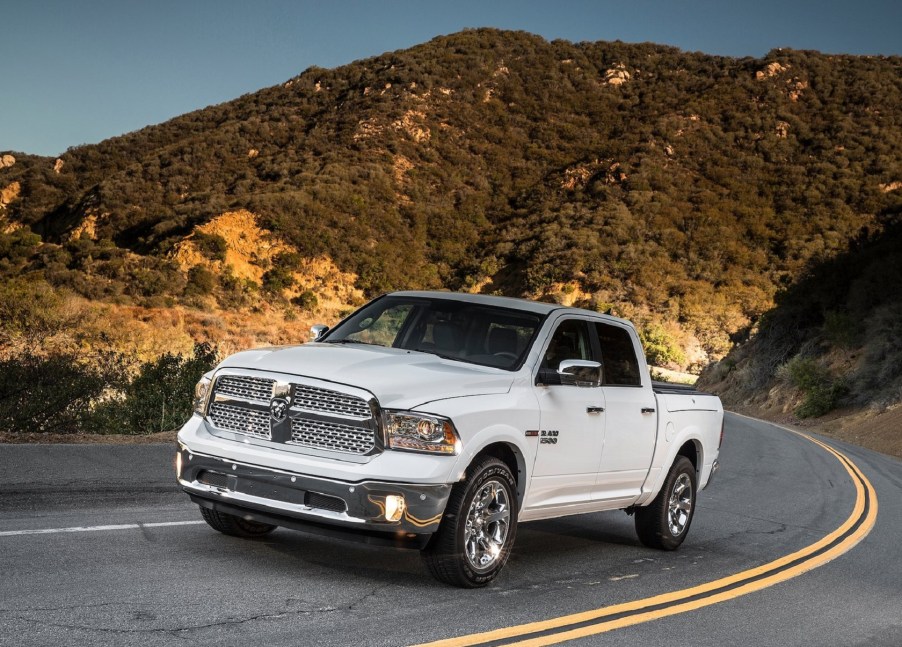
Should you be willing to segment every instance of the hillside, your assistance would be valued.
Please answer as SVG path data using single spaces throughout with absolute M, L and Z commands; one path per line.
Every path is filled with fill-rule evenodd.
M 480 29 L 437 38 L 425 44 L 331 69 L 311 68 L 280 85 L 94 145 L 75 147 L 56 159 L 0 151 L 0 280 L 26 283 L 112 309 L 159 308 L 272 317 L 332 320 L 363 299 L 390 289 L 416 287 L 460 289 L 557 300 L 621 314 L 637 320 L 652 362 L 695 371 L 746 338 L 777 293 L 813 262 L 834 258 L 864 231 L 881 232 L 902 203 L 902 58 L 827 56 L 816 52 L 775 50 L 762 59 L 717 57 L 649 44 L 548 42 L 531 34 Z
M 831 259 L 812 265 L 797 282 L 778 295 L 776 306 L 762 317 L 751 340 L 734 348 L 723 360 L 708 367 L 699 380 L 700 385 L 718 393 L 729 408 L 792 423 L 821 417 L 838 408 L 840 414 L 855 413 L 849 420 L 829 421 L 823 430 L 902 458 L 902 436 L 898 422 L 902 413 L 902 209 L 897 209 L 892 222 L 881 232 L 852 240 L 847 250 Z M 864 439 L 857 435 L 871 429 Z

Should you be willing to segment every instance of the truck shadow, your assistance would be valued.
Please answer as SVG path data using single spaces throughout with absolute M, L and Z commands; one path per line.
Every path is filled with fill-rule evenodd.
M 322 537 L 284 529 L 280 529 L 262 540 L 243 540 L 218 536 L 219 549 L 228 553 L 234 550 L 236 559 L 258 559 L 265 569 L 271 569 L 284 574 L 286 569 L 295 570 L 306 577 L 347 582 L 351 575 L 354 581 L 367 580 L 376 585 L 395 585 L 433 590 L 449 587 L 433 580 L 416 550 L 388 548 Z M 546 521 L 531 522 L 520 525 L 511 559 L 499 581 L 510 580 L 505 584 L 522 585 L 518 580 L 534 579 L 537 574 L 551 571 L 563 577 L 568 573 L 585 573 L 587 563 L 596 569 L 618 568 L 648 551 L 639 544 L 632 527 L 632 519 L 621 513 L 596 513 Z

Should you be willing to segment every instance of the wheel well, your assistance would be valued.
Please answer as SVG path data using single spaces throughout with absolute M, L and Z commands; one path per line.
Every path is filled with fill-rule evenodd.
M 522 455 L 517 448 L 506 443 L 499 442 L 487 446 L 480 451 L 474 458 L 472 462 L 474 463 L 480 458 L 486 456 L 491 456 L 497 458 L 507 465 L 517 484 L 517 494 L 519 502 L 522 506 L 524 487 L 525 463 Z
M 695 440 L 690 440 L 683 444 L 677 453 L 677 455 L 682 455 L 689 459 L 693 465 L 697 473 L 700 471 L 700 450 Z

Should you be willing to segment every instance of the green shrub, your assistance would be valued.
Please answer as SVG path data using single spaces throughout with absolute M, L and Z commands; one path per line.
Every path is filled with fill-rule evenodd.
M 685 363 L 685 354 L 675 340 L 660 325 L 651 324 L 642 328 L 639 333 L 648 364 L 659 366 L 671 363 L 680 364 Z
M 198 231 L 194 235 L 193 239 L 196 247 L 200 253 L 210 260 L 225 261 L 228 246 L 227 241 L 221 236 L 217 234 L 208 234 Z
M 318 298 L 311 290 L 307 290 L 290 300 L 292 304 L 304 310 L 311 312 L 315 310 L 318 305 Z
M 838 406 L 841 400 L 849 391 L 845 378 L 835 378 L 829 369 L 812 358 L 797 355 L 778 369 L 777 376 L 801 391 L 804 396 L 803 403 L 796 408 L 795 413 L 800 418 L 818 417 L 824 415 Z
M 284 290 L 293 287 L 295 280 L 292 271 L 280 266 L 276 266 L 265 272 L 262 277 L 262 285 L 264 290 L 272 294 L 277 295 Z
M 94 404 L 107 396 L 126 381 L 125 364 L 121 356 L 111 353 L 98 354 L 88 361 L 73 354 L 61 353 L 47 357 L 25 356 L 0 361 L 0 429 L 16 433 L 78 433 L 92 430 Z
M 203 374 L 215 366 L 217 359 L 216 351 L 208 344 L 195 344 L 193 355 L 189 357 L 167 353 L 155 360 L 142 365 L 137 376 L 123 389 L 124 397 L 118 400 L 111 401 L 98 408 L 95 420 L 103 430 L 112 433 L 139 434 L 166 431 L 178 428 L 191 416 L 194 386 Z
M 202 296 L 210 294 L 213 290 L 216 284 L 216 276 L 207 268 L 200 265 L 196 265 L 189 270 L 187 281 L 184 292 L 185 296 Z

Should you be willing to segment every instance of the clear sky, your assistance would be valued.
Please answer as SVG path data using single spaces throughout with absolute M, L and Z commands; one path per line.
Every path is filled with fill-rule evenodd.
M 561 38 L 573 41 L 615 40 L 662 43 L 693 51 L 735 56 L 761 56 L 777 46 L 836 53 L 902 55 L 902 0 L 556 0 L 547 2 L 474 0 L 321 1 L 253 0 L 0 0 L 0 149 L 56 156 L 71 146 L 92 143 L 288 80 L 310 66 L 334 67 L 359 59 L 410 46 L 471 26 L 526 30 L 549 39 Z

